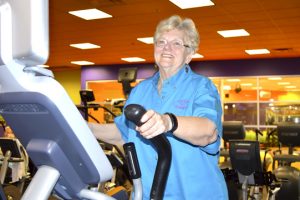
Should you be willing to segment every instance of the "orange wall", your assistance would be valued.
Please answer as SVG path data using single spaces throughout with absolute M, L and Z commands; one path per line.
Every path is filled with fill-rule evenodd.
M 87 88 L 93 90 L 96 102 L 103 106 L 105 105 L 104 102 L 113 99 L 118 99 L 120 98 L 125 99 L 125 97 L 122 90 L 122 84 L 117 82 L 118 81 L 101 81 L 97 82 L 88 82 L 87 84 Z M 102 109 L 95 110 L 91 109 L 90 108 L 89 113 L 99 121 L 102 123 L 104 122 L 104 110 Z M 94 120 L 90 118 L 89 121 L 94 121 Z

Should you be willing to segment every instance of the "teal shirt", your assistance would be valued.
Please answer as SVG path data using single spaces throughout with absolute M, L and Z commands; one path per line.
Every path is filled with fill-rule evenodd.
M 158 72 L 151 77 L 139 83 L 132 91 L 127 101 L 125 106 L 129 104 L 140 104 L 147 110 L 152 109 L 159 113 L 170 112 L 178 116 L 194 116 L 207 118 L 211 120 L 216 124 L 219 135 L 217 141 L 213 143 L 203 147 L 196 146 L 177 138 L 170 133 L 165 133 L 170 142 L 172 149 L 172 161 L 163 200 L 221 200 L 228 199 L 226 184 L 222 173 L 218 165 L 220 141 L 222 130 L 222 125 L 221 120 L 222 110 L 218 92 L 211 80 L 192 71 L 190 67 L 187 65 L 180 69 L 175 75 L 164 81 L 160 95 L 156 87 L 160 76 Z M 150 192 L 157 161 L 157 154 L 154 148 L 148 140 L 140 136 L 135 130 L 135 125 L 125 119 L 124 113 L 120 117 L 115 118 L 115 122 L 122 134 L 123 138 L 126 142 L 134 142 L 142 174 L 143 196 L 143 200 L 149 200 Z

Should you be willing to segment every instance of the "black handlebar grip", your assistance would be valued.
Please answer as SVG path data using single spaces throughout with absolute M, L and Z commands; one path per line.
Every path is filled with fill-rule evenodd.
M 127 164 L 129 172 L 131 179 L 137 179 L 141 177 L 141 173 L 135 148 L 134 143 L 130 142 L 129 143 L 125 143 L 123 146 L 125 153 L 125 157 Z
M 150 195 L 150 199 L 153 200 L 162 200 L 164 193 L 167 180 L 171 163 L 172 153 L 171 146 L 168 140 L 164 134 L 160 134 L 150 139 L 150 140 L 157 150 L 158 158 L 157 164 L 155 172 L 151 190 Z M 124 112 L 126 118 L 134 123 L 138 126 L 141 126 L 143 123 L 140 121 L 142 117 L 146 112 L 146 111 L 141 105 L 135 104 L 131 104 L 127 106 L 126 105 Z
M 126 118 L 134 123 L 135 125 L 140 126 L 143 124 L 140 120 L 141 120 L 142 116 L 146 113 L 146 110 L 141 105 L 135 104 L 130 104 L 126 106 L 124 111 Z

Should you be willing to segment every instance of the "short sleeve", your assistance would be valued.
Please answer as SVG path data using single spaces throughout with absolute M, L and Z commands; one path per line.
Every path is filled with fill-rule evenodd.
M 216 154 L 219 152 L 220 142 L 222 135 L 222 122 L 221 124 L 222 109 L 219 95 L 217 90 L 213 83 L 208 79 L 205 80 L 207 81 L 202 82 L 197 89 L 197 90 L 193 106 L 193 116 L 196 116 L 206 118 L 212 121 L 216 126 L 218 134 L 218 137 L 216 141 L 204 147 L 201 147 L 204 151 L 210 154 Z

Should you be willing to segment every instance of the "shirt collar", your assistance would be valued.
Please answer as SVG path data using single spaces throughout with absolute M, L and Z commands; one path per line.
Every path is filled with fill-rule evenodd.
M 189 65 L 187 64 L 185 64 L 177 73 L 165 80 L 164 79 L 164 83 L 168 82 L 171 85 L 175 86 L 179 84 L 188 77 L 186 76 L 191 73 L 191 69 Z M 156 87 L 157 85 L 160 77 L 160 73 L 158 71 L 153 77 L 153 83 Z

